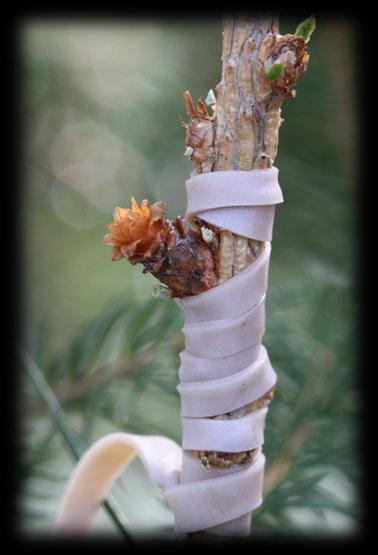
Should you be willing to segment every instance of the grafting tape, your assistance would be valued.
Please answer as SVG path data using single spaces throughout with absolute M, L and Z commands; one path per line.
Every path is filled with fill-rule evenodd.
M 271 243 L 267 242 L 257 260 L 239 274 L 205 293 L 176 301 L 185 313 L 185 349 L 181 354 L 179 393 L 181 398 L 181 411 L 183 431 L 183 449 L 174 442 L 164 437 L 117 433 L 106 436 L 95 443 L 84 455 L 73 472 L 58 511 L 56 529 L 62 531 L 82 531 L 91 524 L 101 501 L 114 480 L 133 457 L 139 455 L 150 479 L 163 490 L 163 496 L 173 511 L 177 532 L 190 532 L 204 530 L 214 535 L 236 536 L 249 534 L 251 513 L 261 503 L 265 458 L 261 451 L 267 407 L 238 418 L 229 418 L 226 414 L 239 409 L 257 400 L 275 384 L 276 376 L 261 341 L 265 327 L 265 304 Z M 186 182 L 188 199 L 187 218 L 193 222 L 197 216 L 205 221 L 246 237 L 267 241 L 271 239 L 275 205 L 283 201 L 276 168 L 263 170 L 216 172 L 197 175 Z M 224 469 L 212 468 L 190 455 L 188 450 L 232 452 L 255 450 L 251 463 L 234 465 Z
M 271 241 L 275 209 L 276 204 L 283 202 L 282 192 L 278 182 L 278 169 L 274 167 L 264 170 L 211 172 L 197 175 L 186 181 L 187 197 L 187 207 L 186 218 L 193 223 L 197 216 L 209 223 L 242 236 L 265 241 Z
M 227 419 L 193 418 L 182 417 L 182 430 L 183 434 L 182 445 L 183 449 L 198 450 L 210 450 L 225 452 L 240 452 L 254 449 L 262 445 L 264 440 L 263 433 L 267 408 L 264 408 L 251 413 L 241 418 L 233 419 Z

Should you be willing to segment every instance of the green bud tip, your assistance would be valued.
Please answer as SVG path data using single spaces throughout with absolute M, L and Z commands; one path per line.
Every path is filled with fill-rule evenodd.
M 296 36 L 303 36 L 305 40 L 305 44 L 309 42 L 310 38 L 316 27 L 316 21 L 314 16 L 313 15 L 301 22 L 297 27 L 295 33 Z
M 279 61 L 274 63 L 265 71 L 265 77 L 270 80 L 275 80 L 282 74 L 283 68 L 283 63 Z

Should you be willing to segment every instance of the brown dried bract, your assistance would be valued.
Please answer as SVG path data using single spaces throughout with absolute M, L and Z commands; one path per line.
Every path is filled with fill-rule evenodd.
M 230 467 L 235 464 L 250 464 L 253 459 L 253 455 L 256 453 L 257 449 L 253 449 L 248 451 L 233 453 L 199 450 L 201 451 L 191 451 L 191 455 L 197 458 L 205 459 L 210 468 L 216 468 L 225 469 Z
M 200 99 L 197 104 L 197 109 L 195 109 L 191 95 L 189 91 L 185 91 L 183 95 L 186 107 L 187 113 L 190 118 L 189 124 L 183 123 L 186 130 L 186 136 L 185 145 L 193 149 L 190 159 L 196 163 L 196 168 L 199 173 L 203 171 L 210 171 L 212 163 L 214 134 L 213 123 L 213 116 L 209 116 L 204 102 Z
M 173 226 L 177 232 L 175 244 L 171 245 L 167 250 L 165 256 L 161 256 L 160 253 L 144 261 L 145 272 L 150 272 L 171 289 L 173 296 L 181 298 L 188 295 L 196 295 L 205 291 L 217 285 L 216 265 L 213 256 L 211 248 L 204 242 L 200 234 L 189 227 L 184 227 L 182 220 L 176 219 Z
M 262 70 L 266 71 L 271 64 L 280 61 L 283 65 L 283 70 L 280 76 L 271 82 L 271 86 L 272 92 L 279 96 L 285 97 L 289 96 L 293 96 L 293 88 L 296 84 L 301 74 L 303 74 L 307 68 L 309 56 L 306 50 L 306 45 L 304 37 L 290 34 L 274 36 L 272 35 L 267 39 L 271 42 L 267 45 L 270 51 L 266 59 L 266 61 Z

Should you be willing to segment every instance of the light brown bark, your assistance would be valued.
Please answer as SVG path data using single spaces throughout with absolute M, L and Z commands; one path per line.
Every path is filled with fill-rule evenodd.
M 236 16 L 225 18 L 224 23 L 223 49 L 222 56 L 222 78 L 216 89 L 217 102 L 216 107 L 215 153 L 213 171 L 228 170 L 251 170 L 255 165 L 259 154 L 266 152 L 273 160 L 277 151 L 279 118 L 279 106 L 274 106 L 275 117 L 272 118 L 272 110 L 266 101 L 266 83 L 262 83 L 259 56 L 262 43 L 267 34 L 273 34 L 278 32 L 278 24 L 276 18 L 268 16 L 249 18 Z M 270 125 L 273 119 L 277 125 Z M 269 118 L 269 126 L 265 125 Z
M 217 94 L 215 143 L 213 171 L 236 170 L 250 170 L 256 167 L 263 167 L 273 162 L 277 151 L 279 126 L 281 122 L 280 113 L 281 99 L 271 105 L 266 101 L 266 96 L 259 91 L 265 90 L 265 83 L 261 83 L 261 71 L 259 56 L 262 43 L 267 34 L 278 33 L 278 22 L 274 16 L 249 17 L 227 17 L 224 22 L 223 50 L 222 55 L 222 78 L 216 89 Z M 230 232 L 221 231 L 220 270 L 232 264 L 231 273 L 220 274 L 220 282 L 240 272 L 254 257 L 248 247 L 256 248 L 258 243 L 239 236 L 234 238 L 234 249 L 232 263 L 230 254 L 222 246 L 223 235 Z
M 276 156 L 278 141 L 278 130 L 281 122 L 280 113 L 283 97 L 278 97 L 272 93 L 271 86 L 264 76 L 264 55 L 268 56 L 272 52 L 265 46 L 278 32 L 278 22 L 274 16 L 240 17 L 225 17 L 224 24 L 222 61 L 222 78 L 216 89 L 215 117 L 211 123 L 205 115 L 200 116 L 194 112 L 188 92 L 184 94 L 192 124 L 188 129 L 186 144 L 194 147 L 192 159 L 196 162 L 195 174 L 210 171 L 248 170 L 270 166 Z M 220 229 L 219 282 L 225 281 L 241 271 L 256 258 L 263 247 L 263 242 L 246 238 Z M 211 453 L 213 464 L 220 467 L 227 467 L 231 464 L 239 462 L 240 454 Z M 225 418 L 241 417 L 252 410 L 256 410 L 256 402 L 228 414 L 219 416 Z M 273 396 L 273 390 L 264 395 L 258 405 L 267 405 Z M 201 452 L 196 452 L 195 456 L 200 456 Z M 199 112 L 203 108 L 199 104 Z
M 278 28 L 278 19 L 272 15 L 258 15 L 254 16 L 233 16 L 224 18 L 222 58 L 222 79 L 216 87 L 216 102 L 213 122 L 206 121 L 206 135 L 196 152 L 196 141 L 192 140 L 188 126 L 186 144 L 194 147 L 191 159 L 196 162 L 195 174 L 209 171 L 242 170 L 271 167 L 277 154 L 279 131 L 281 123 L 281 104 L 286 96 L 294 96 L 292 89 L 301 73 L 306 69 L 308 56 L 305 52 L 304 39 L 290 35 L 280 36 Z M 220 229 L 219 282 L 225 281 L 241 271 L 257 257 L 264 246 L 263 242 L 252 240 L 233 234 L 229 231 Z M 239 418 L 261 406 L 268 404 L 274 395 L 271 389 L 260 399 L 227 415 L 220 415 L 219 418 Z M 269 66 L 277 60 L 284 63 L 283 74 L 274 82 L 267 79 L 265 73 Z M 204 532 L 190 534 L 190 540 L 205 543 L 211 542 L 212 537 Z M 216 454 L 222 464 L 222 453 Z M 235 462 L 240 454 L 235 454 Z M 230 462 L 228 456 L 224 462 Z M 202 453 L 194 453 L 198 456 Z

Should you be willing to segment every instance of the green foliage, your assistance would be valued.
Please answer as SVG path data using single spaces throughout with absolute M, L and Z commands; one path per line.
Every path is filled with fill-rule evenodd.
M 297 27 L 295 33 L 295 35 L 304 37 L 306 43 L 308 43 L 312 34 L 314 31 L 316 27 L 316 21 L 314 16 L 310 16 L 310 17 L 300 23 Z
M 21 341 L 58 402 L 66 432 L 80 451 L 103 434 L 117 430 L 148 434 L 161 434 L 181 442 L 178 385 L 179 352 L 183 347 L 181 311 L 173 301 L 150 298 L 154 279 L 123 261 L 111 264 L 109 249 L 102 242 L 114 205 L 126 206 L 132 193 L 139 199 L 167 200 L 170 218 L 185 208 L 184 182 L 192 168 L 183 155 L 184 135 L 177 116 L 184 115 L 181 93 L 190 86 L 194 97 L 202 96 L 219 81 L 221 41 L 221 23 L 158 21 L 147 24 L 126 22 L 118 26 L 71 26 L 36 22 L 23 29 L 23 116 L 30 124 L 25 137 L 25 187 L 22 206 L 22 232 L 24 247 L 24 327 Z M 347 74 L 334 77 L 332 56 L 336 51 L 353 68 L 352 34 L 341 21 L 329 34 L 319 28 L 310 49 L 309 71 L 299 81 L 296 99 L 285 102 L 277 162 L 285 203 L 277 208 L 267 296 L 266 332 L 264 340 L 279 381 L 268 414 L 265 437 L 267 491 L 263 505 L 252 516 L 255 534 L 297 534 L 318 530 L 325 533 L 354 531 L 360 518 L 356 485 L 359 475 L 356 420 L 360 401 L 355 380 L 355 309 L 352 296 L 353 280 L 354 225 L 352 185 L 353 152 Z M 20 528 L 27 532 L 50 530 L 56 507 L 73 464 L 56 422 L 27 373 L 20 373 Z M 112 489 L 112 506 L 118 505 L 133 529 L 152 526 L 168 535 L 173 533 L 172 518 L 157 490 L 153 488 L 136 461 Z M 114 523 L 102 512 L 96 528 L 117 533 Z M 282 34 L 295 27 L 292 21 L 281 22 Z
M 74 462 L 99 434 L 97 427 L 109 423 L 115 429 L 127 429 L 134 432 L 163 434 L 180 441 L 179 405 L 175 388 L 177 384 L 178 349 L 182 347 L 182 340 L 179 334 L 181 315 L 179 309 L 171 302 L 151 299 L 144 304 L 138 304 L 132 301 L 116 303 L 76 333 L 68 344 L 46 362 L 44 352 L 40 349 L 41 337 L 46 337 L 46 323 L 42 324 L 35 338 L 35 350 L 22 356 L 22 365 L 27 371 L 24 381 L 23 414 L 34 415 L 30 421 L 27 417 L 23 423 L 22 457 L 19 471 L 23 484 L 22 505 L 24 518 L 35 524 L 44 519 L 52 524 L 53 513 L 52 502 L 55 507 L 62 492 L 63 483 L 68 479 L 69 467 L 59 475 L 60 487 L 54 489 L 55 473 L 55 463 L 61 449 L 66 450 Z M 172 405 L 170 413 L 163 419 L 151 409 L 152 404 L 160 413 L 159 404 L 167 409 L 167 402 Z M 118 528 L 122 528 L 117 520 L 112 502 L 104 507 Z M 41 507 L 41 495 L 51 502 L 45 504 L 45 512 Z M 36 426 L 43 414 L 43 434 Z M 56 434 L 61 437 L 62 443 L 56 442 Z M 38 478 L 41 473 L 44 478 L 42 482 Z M 31 389 L 29 379 L 35 387 Z M 38 366 L 44 360 L 44 366 Z
M 283 68 L 283 63 L 281 62 L 274 62 L 265 72 L 265 77 L 270 80 L 276 80 L 282 74 Z
M 331 475 L 342 475 L 344 480 L 352 480 L 356 470 L 353 452 L 355 433 L 353 392 L 354 386 L 349 367 L 353 349 L 352 330 L 347 323 L 351 318 L 340 309 L 344 299 L 343 289 L 332 285 L 295 283 L 270 291 L 267 303 L 267 330 L 265 341 L 272 362 L 278 373 L 278 387 L 268 415 L 264 451 L 267 458 L 267 478 L 278 471 L 278 478 L 269 491 L 262 506 L 254 514 L 254 532 L 282 533 L 283 522 L 287 533 L 296 528 L 288 515 L 290 509 L 309 508 L 321 519 L 326 511 L 337 511 L 352 521 L 357 511 L 352 499 L 340 500 L 334 490 L 323 486 L 323 480 Z M 183 346 L 180 333 L 181 313 L 172 301 L 152 299 L 140 304 L 129 301 L 110 308 L 74 336 L 72 341 L 42 368 L 67 415 L 77 415 L 76 426 L 71 425 L 74 433 L 80 437 L 83 445 L 88 445 L 99 435 L 96 430 L 106 422 L 114 428 L 139 433 L 163 434 L 180 442 L 179 401 L 175 388 L 177 381 L 178 352 Z M 47 429 L 40 439 L 35 439 L 32 454 L 27 449 L 22 473 L 25 485 L 36 480 L 40 471 L 53 469 L 57 446 L 44 450 L 56 428 L 56 419 L 46 418 Z M 28 412 L 32 414 L 44 410 L 36 392 L 30 391 Z M 38 335 L 34 357 L 38 358 L 40 340 Z M 306 326 L 298 330 L 298 322 L 308 321 Z M 49 490 L 44 482 L 42 494 L 47 495 Z M 32 518 L 42 518 L 39 508 Z M 51 521 L 52 515 L 47 512 L 43 518 Z M 28 434 L 34 434 L 28 422 Z M 57 372 L 57 360 L 62 361 Z

